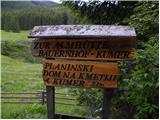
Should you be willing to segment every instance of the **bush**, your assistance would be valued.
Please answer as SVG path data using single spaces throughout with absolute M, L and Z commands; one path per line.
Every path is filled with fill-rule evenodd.
M 159 82 L 158 78 L 159 74 L 159 58 L 158 33 L 158 2 L 139 2 L 134 10 L 135 13 L 131 16 L 129 20 L 128 19 L 129 24 L 135 28 L 137 32 L 138 45 L 140 45 L 138 47 L 136 60 L 132 62 L 132 67 L 129 73 L 126 74 L 126 71 L 122 71 L 121 87 L 123 88 L 127 88 L 127 91 L 126 91 L 120 95 L 120 99 L 117 101 L 116 99 L 113 103 L 113 104 L 117 111 L 119 111 L 124 108 L 123 107 L 117 108 L 116 106 L 125 101 L 125 102 L 131 106 L 127 109 L 129 109 L 133 116 L 131 117 L 136 118 L 152 118 L 156 119 L 158 118 L 159 104 L 158 106 L 159 92 Z M 121 65 L 123 66 L 123 67 L 128 65 L 125 64 Z M 120 114 L 115 116 L 117 116 L 117 117 L 122 115 Z M 112 112 L 113 114 L 114 112 L 114 107 Z M 121 116 L 125 117 L 127 116 L 123 115 Z

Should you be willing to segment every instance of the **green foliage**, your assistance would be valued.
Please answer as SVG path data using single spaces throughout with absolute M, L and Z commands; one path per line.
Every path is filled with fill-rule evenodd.
M 135 29 L 137 33 L 138 45 L 143 46 L 143 42 L 144 42 L 148 41 L 150 37 L 155 37 L 153 36 L 159 32 L 159 24 L 158 26 L 159 18 L 159 12 L 158 7 L 159 5 L 157 1 L 151 1 L 153 2 L 149 1 L 151 2 L 140 2 L 138 3 L 136 8 L 134 10 L 134 14 L 128 19 L 129 25 L 133 26 Z
M 2 27 L 4 30 L 10 32 L 8 31 L 19 32 L 20 30 L 20 28 L 18 19 L 16 14 L 14 15 L 12 15 L 12 12 L 5 12 L 7 13 L 2 13 Z
M 100 118 L 101 113 L 102 111 L 101 106 L 102 108 L 102 90 L 100 89 L 91 88 L 89 89 L 90 88 L 86 89 L 74 88 L 75 89 L 70 89 L 71 92 L 77 94 L 78 96 L 78 100 L 80 105 L 84 105 L 88 112 L 83 115 L 90 117 L 91 118 L 96 118 L 94 117 Z
M 68 24 L 72 24 L 76 23 L 77 19 L 71 11 L 71 10 L 66 7 L 60 6 L 61 5 L 53 7 L 36 7 L 31 9 L 29 8 L 17 10 L 8 11 L 4 10 L 2 10 L 2 29 L 6 31 L 20 32 L 18 31 L 20 30 L 29 30 L 33 28 L 34 26 L 43 25 L 53 25 Z
M 88 3 L 87 3 L 83 1 L 63 1 L 63 5 L 68 6 L 73 10 L 80 13 L 79 17 L 82 18 L 87 18 L 91 25 L 92 24 L 122 24 L 122 20 L 126 17 L 129 17 L 132 13 L 132 11 L 135 5 L 136 2 L 137 4 L 137 1 L 106 1 L 102 2 L 98 1 L 91 1 Z
M 16 33 L 20 32 L 20 28 L 17 17 L 15 16 L 11 16 L 11 25 L 10 23 L 11 30 L 14 32 L 18 32 Z
M 129 74 L 126 74 L 126 71 L 122 71 L 123 75 L 121 81 L 121 87 L 123 88 L 127 88 L 128 90 L 122 94 L 121 94 L 119 102 L 120 101 L 124 101 L 130 105 L 130 107 L 132 114 L 134 118 L 150 118 L 154 119 L 158 118 L 159 105 L 158 101 L 159 95 L 159 79 L 158 81 L 159 73 L 159 67 L 158 69 L 159 63 L 159 57 L 158 35 L 158 2 L 139 2 L 134 10 L 135 13 L 131 16 L 129 20 L 129 24 L 135 27 L 135 28 L 137 32 L 138 44 L 139 45 L 141 46 L 137 48 L 142 48 L 137 50 L 137 56 L 136 60 L 132 62 L 131 69 Z M 113 102 L 114 106 L 117 106 L 116 102 Z M 121 107 L 122 108 L 117 108 L 119 111 L 123 108 Z
M 5 19 L 1 19 L 3 24 L 2 25 L 3 29 L 8 32 L 10 31 L 10 27 L 9 27 L 11 23 L 11 18 L 9 13 L 4 14 L 3 12 L 2 15 L 3 17 L 4 15 Z M 6 21 L 7 19 L 7 23 Z
M 125 75 L 127 74 L 123 72 L 123 75 L 121 83 L 121 87 L 127 88 L 127 91 L 122 94 L 121 93 L 120 99 L 118 103 L 115 103 L 118 101 L 113 102 L 114 106 L 115 106 L 119 105 L 120 101 L 124 104 L 124 101 L 130 105 L 128 109 L 131 109 L 130 113 L 131 111 L 132 113 L 134 118 L 158 118 L 158 102 L 159 92 L 158 94 L 159 86 L 159 82 L 158 77 L 159 73 L 158 66 L 158 48 L 159 48 L 157 43 L 155 42 L 154 46 L 153 44 L 151 45 L 147 43 L 145 44 L 145 48 L 144 50 L 140 50 L 136 51 L 138 52 L 136 60 L 133 62 L 132 67 L 131 73 L 129 75 Z M 119 108 L 114 107 L 120 111 L 125 107 L 123 106 L 122 106 Z M 148 43 L 159 40 L 158 39 L 158 38 L 156 39 L 150 39 L 152 40 Z M 114 119 L 115 116 L 112 115 Z M 113 109 L 113 113 L 115 112 Z M 119 115 L 116 116 L 120 116 L 120 113 Z
M 158 118 L 158 100 L 159 92 L 158 94 L 159 86 L 159 82 L 158 78 L 159 74 L 158 65 L 158 48 L 159 48 L 157 43 L 154 45 L 146 44 L 146 46 L 145 50 L 139 50 L 138 53 L 137 59 L 134 63 L 134 66 L 131 72 L 131 74 L 126 83 L 127 86 L 129 90 L 128 91 L 125 95 L 128 99 L 128 101 L 132 102 L 132 103 L 135 108 L 135 118 Z
M 130 97 L 129 98 L 130 101 L 133 102 L 133 106 L 135 107 L 135 113 L 134 117 L 137 118 L 158 118 L 159 104 L 158 106 L 159 90 L 159 67 L 158 69 L 159 63 L 159 57 L 158 35 L 158 2 L 140 2 L 135 9 L 136 15 L 138 20 L 141 16 L 140 22 L 135 21 L 130 22 L 131 25 L 135 26 L 136 29 L 139 37 L 138 38 L 143 41 L 148 41 L 143 45 L 145 49 L 141 50 L 138 51 L 138 54 L 137 59 L 134 63 L 134 67 L 131 73 L 130 81 L 128 81 L 129 85 L 130 92 L 128 93 Z M 131 16 L 131 19 L 133 19 L 133 16 Z M 132 88 L 136 87 L 135 88 L 135 89 Z

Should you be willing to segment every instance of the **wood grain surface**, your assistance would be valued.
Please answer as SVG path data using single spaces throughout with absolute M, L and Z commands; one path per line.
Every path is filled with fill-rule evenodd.
M 76 59 L 95 60 L 131 60 L 135 58 L 135 49 L 136 45 L 135 42 L 137 42 L 133 39 L 124 39 L 118 38 L 116 39 L 87 39 L 83 40 L 79 39 L 40 39 L 32 41 L 31 50 L 32 55 L 37 57 L 54 58 L 65 58 Z
M 117 81 L 119 77 L 119 72 L 118 65 L 117 63 L 109 62 L 111 63 L 93 62 L 72 61 L 68 61 L 62 60 L 64 61 L 52 60 L 44 60 L 43 63 L 43 79 L 46 85 L 49 86 L 57 86 L 76 87 L 84 87 L 89 88 L 93 87 L 110 88 L 117 88 Z

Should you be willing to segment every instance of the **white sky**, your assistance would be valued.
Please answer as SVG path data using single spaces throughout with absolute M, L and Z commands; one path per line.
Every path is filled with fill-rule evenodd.
M 61 3 L 61 1 L 66 1 L 64 0 L 51 0 L 58 3 Z M 86 2 L 89 0 L 82 0 Z M 65 0 L 67 1 L 69 0 Z
M 50 0 L 56 2 L 57 3 L 61 3 L 63 1 L 72 1 L 70 0 Z M 0 0 L 1 1 L 32 1 L 30 0 Z M 90 0 L 80 0 L 83 1 L 88 2 Z M 36 1 L 45 1 L 43 0 L 33 0 Z
M 1 1 L 32 1 L 30 0 L 0 0 Z M 68 0 L 51 0 L 58 3 L 61 3 L 61 1 L 70 1 Z M 45 1 L 43 0 L 33 0 L 36 1 Z M 81 0 L 86 2 L 90 0 Z
M 60 3 L 60 0 L 51 0 L 57 3 Z

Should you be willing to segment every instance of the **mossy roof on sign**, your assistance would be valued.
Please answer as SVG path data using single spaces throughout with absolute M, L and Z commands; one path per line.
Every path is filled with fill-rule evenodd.
M 35 26 L 31 32 L 30 33 L 28 37 L 31 38 L 84 38 L 89 37 L 87 38 L 92 38 L 99 37 L 97 38 L 114 37 L 136 37 L 136 34 L 134 28 L 129 26 L 122 26 L 104 25 L 52 25 L 50 26 Z

